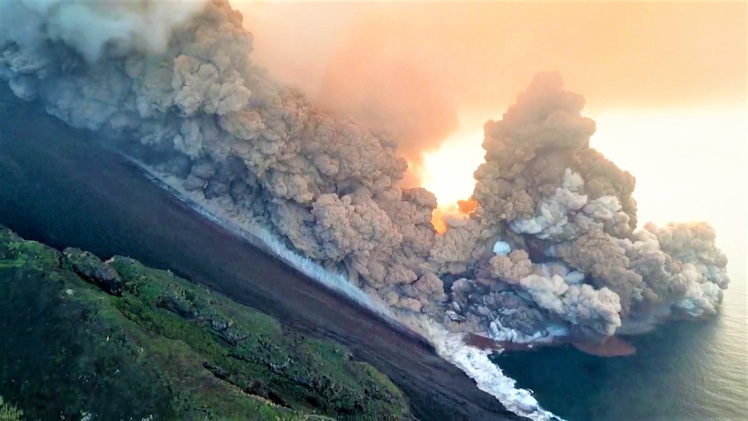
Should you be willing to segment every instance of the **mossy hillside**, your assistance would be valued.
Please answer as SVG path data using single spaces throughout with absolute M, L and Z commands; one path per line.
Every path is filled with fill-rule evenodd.
M 306 337 L 282 327 L 277 321 L 166 272 L 150 269 L 131 259 L 116 257 L 100 270 L 90 265 L 105 265 L 88 254 L 75 249 L 60 253 L 41 244 L 22 240 L 6 229 L 0 229 L 0 327 L 6 334 L 4 350 L 0 355 L 0 393 L 18 404 L 31 419 L 60 418 L 75 419 L 91 413 L 96 419 L 139 419 L 151 416 L 158 419 L 306 419 L 327 416 L 345 419 L 411 419 L 405 397 L 386 377 L 369 366 L 351 359 L 347 351 L 339 346 Z M 75 269 L 88 268 L 97 273 L 113 269 L 121 280 L 121 298 L 83 280 Z
M 314 409 L 327 414 L 356 417 L 366 414 L 377 419 L 391 415 L 404 416 L 409 413 L 402 394 L 384 375 L 374 376 L 375 370 L 367 364 L 354 361 L 343 347 L 303 336 L 283 328 L 276 320 L 260 313 L 251 311 L 222 296 L 210 292 L 175 276 L 169 272 L 150 269 L 131 259 L 116 257 L 109 263 L 125 280 L 123 300 L 117 302 L 120 311 L 150 330 L 168 338 L 180 338 L 204 357 L 204 365 L 216 375 L 243 389 L 257 392 L 282 405 Z

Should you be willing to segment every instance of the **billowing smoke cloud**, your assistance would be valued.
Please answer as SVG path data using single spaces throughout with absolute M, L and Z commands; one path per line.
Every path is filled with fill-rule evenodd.
M 485 124 L 485 161 L 475 173 L 477 182 L 468 215 L 446 217 L 446 232 L 437 235 L 430 221 L 437 199 L 423 188 L 400 188 L 407 163 L 397 155 L 395 139 L 357 121 L 330 117 L 295 91 L 278 84 L 250 60 L 253 37 L 242 28 L 242 17 L 224 0 L 187 4 L 144 2 L 114 7 L 108 2 L 4 2 L 0 8 L 0 17 L 13 16 L 13 25 L 3 25 L 0 34 L 0 74 L 19 97 L 38 100 L 52 114 L 74 126 L 100 131 L 158 170 L 177 178 L 182 188 L 229 210 L 239 218 L 264 225 L 298 252 L 348 276 L 351 282 L 394 308 L 437 318 L 454 330 L 484 333 L 498 340 L 530 340 L 561 332 L 594 340 L 653 323 L 674 313 L 696 317 L 714 313 L 728 282 L 725 272 L 726 258 L 714 245 L 715 233 L 707 224 L 674 224 L 637 230 L 634 178 L 588 146 L 595 122 L 580 115 L 585 99 L 564 89 L 558 74 L 540 74 L 501 119 Z M 140 25 L 156 25 L 163 38 L 140 40 Z M 85 31 L 74 21 L 81 15 L 92 21 Z
M 494 280 L 510 285 L 521 294 L 527 293 L 533 302 L 551 316 L 567 323 L 574 333 L 586 336 L 609 336 L 618 330 L 643 326 L 672 312 L 698 316 L 714 313 L 721 298 L 721 288 L 727 287 L 726 258 L 714 245 L 715 233 L 708 224 L 671 224 L 661 228 L 650 224 L 636 231 L 636 203 L 632 197 L 635 183 L 632 175 L 620 169 L 588 145 L 595 128 L 594 122 L 580 114 L 585 101 L 582 97 L 564 90 L 559 75 L 550 73 L 539 75 L 498 122 L 489 121 L 485 127 L 486 162 L 474 173 L 478 183 L 473 196 L 478 205 L 471 218 L 485 226 L 504 231 L 520 249 L 490 258 L 488 272 Z
M 0 39 L 13 41 L 26 48 L 34 48 L 41 47 L 43 43 L 59 41 L 73 48 L 90 61 L 98 60 L 106 48 L 108 53 L 126 54 L 133 50 L 151 53 L 159 52 L 165 50 L 174 26 L 199 12 L 205 0 L 174 0 L 165 2 L 156 0 L 118 1 L 63 0 L 25 0 L 19 1 L 2 2 L 0 18 Z

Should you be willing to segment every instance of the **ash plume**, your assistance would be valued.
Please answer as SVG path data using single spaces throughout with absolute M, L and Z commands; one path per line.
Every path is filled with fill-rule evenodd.
M 479 205 L 469 216 L 486 230 L 494 229 L 516 249 L 507 256 L 484 253 L 484 268 L 475 273 L 486 278 L 487 291 L 505 290 L 507 285 L 521 296 L 528 297 L 552 320 L 559 319 L 577 335 L 589 338 L 602 337 L 648 325 L 673 313 L 695 316 L 714 314 L 727 284 L 725 255 L 715 247 L 715 232 L 707 223 L 673 224 L 661 227 L 648 224 L 636 230 L 636 203 L 632 196 L 636 180 L 631 174 L 620 169 L 589 145 L 589 139 L 595 130 L 594 122 L 580 114 L 584 104 L 583 97 L 564 90 L 558 73 L 539 74 L 498 122 L 490 121 L 485 125 L 485 162 L 474 172 L 477 183 L 473 196 Z M 481 322 L 491 324 L 492 312 Z M 459 289 L 452 294 L 465 294 Z
M 148 1 L 127 3 L 61 1 L 8 1 L 0 4 L 0 75 L 20 98 L 38 101 L 51 113 L 71 125 L 97 131 L 158 170 L 179 180 L 182 189 L 266 227 L 299 253 L 347 276 L 350 282 L 396 309 L 443 320 L 448 329 L 486 334 L 497 340 L 533 340 L 560 332 L 593 341 L 651 325 L 674 314 L 695 317 L 714 314 L 727 285 L 726 258 L 714 245 L 715 231 L 706 223 L 637 227 L 634 178 L 588 145 L 596 124 L 581 114 L 585 99 L 563 89 L 561 78 L 555 73 L 539 74 L 500 120 L 485 124 L 485 162 L 474 172 L 477 183 L 467 214 L 447 216 L 445 233 L 437 234 L 430 222 L 437 198 L 425 189 L 399 187 L 408 165 L 397 153 L 397 139 L 354 120 L 329 116 L 295 91 L 280 85 L 250 60 L 253 36 L 242 28 L 242 16 L 224 0 L 179 3 Z M 156 34 L 155 39 L 142 39 L 143 27 Z

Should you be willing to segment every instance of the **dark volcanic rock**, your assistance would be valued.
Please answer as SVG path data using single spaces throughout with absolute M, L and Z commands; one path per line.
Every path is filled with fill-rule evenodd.
M 514 306 L 501 307 L 497 310 L 495 320 L 499 321 L 503 326 L 520 332 L 526 335 L 531 336 L 537 332 L 545 331 L 548 321 L 538 309 L 530 306 L 522 300 L 519 300 L 522 304 Z M 509 292 L 500 293 L 500 295 L 505 296 L 510 294 L 514 296 L 514 293 Z
M 81 278 L 99 287 L 108 293 L 117 296 L 122 296 L 123 281 L 117 272 L 112 268 L 100 260 L 91 253 L 74 248 L 68 248 L 63 251 L 63 256 L 64 262 L 70 266 Z

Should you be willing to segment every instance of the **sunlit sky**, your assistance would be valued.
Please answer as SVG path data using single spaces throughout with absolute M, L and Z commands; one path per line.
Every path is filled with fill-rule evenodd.
M 482 124 L 489 119 L 498 119 L 539 70 L 560 70 L 568 89 L 583 95 L 588 102 L 583 114 L 596 120 L 598 129 L 590 144 L 636 177 L 640 220 L 661 223 L 670 221 L 709 220 L 718 230 L 718 242 L 745 268 L 748 162 L 748 109 L 746 105 L 746 52 L 748 8 L 746 2 L 467 2 L 252 2 L 232 1 L 245 15 L 245 26 L 255 34 L 255 60 L 285 82 L 297 87 L 329 111 L 353 115 L 368 124 L 387 127 L 402 139 L 402 150 L 414 169 L 408 182 L 418 182 L 436 193 L 442 205 L 470 195 L 474 182 L 471 175 L 482 160 Z

